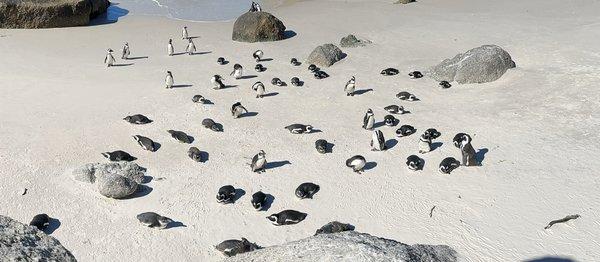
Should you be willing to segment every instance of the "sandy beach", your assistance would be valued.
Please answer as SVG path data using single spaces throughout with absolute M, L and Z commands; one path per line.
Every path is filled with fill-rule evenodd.
M 321 226 L 335 219 L 355 226 L 358 231 L 411 244 L 447 244 L 456 250 L 464 261 L 520 261 L 550 257 L 592 262 L 600 257 L 600 193 L 598 132 L 600 113 L 600 92 L 597 87 L 600 64 L 600 2 L 591 0 L 561 1 L 531 1 L 423 0 L 407 5 L 394 5 L 389 1 L 301 1 L 267 10 L 282 20 L 294 36 L 278 42 L 242 43 L 231 41 L 232 22 L 191 22 L 155 16 L 124 15 L 117 22 L 84 27 L 32 30 L 0 30 L 0 49 L 4 51 L 0 65 L 0 175 L 1 213 L 27 224 L 34 214 L 45 213 L 61 221 L 52 234 L 80 261 L 220 261 L 225 257 L 213 248 L 222 240 L 244 237 L 264 247 L 309 237 Z M 499 45 L 510 53 L 517 66 L 493 83 L 457 85 L 442 90 L 432 78 L 410 79 L 407 72 L 426 69 L 444 59 L 485 44 Z M 149 170 L 151 192 L 133 199 L 119 200 L 106 198 L 71 178 L 71 170 L 87 163 L 108 161 L 99 153 L 123 149 L 139 159 L 135 162 Z M 386 152 L 371 152 L 369 145 L 372 133 L 361 128 L 364 112 L 371 107 L 378 122 L 387 114 L 382 107 L 392 104 L 402 105 L 412 113 L 398 116 L 402 124 L 411 124 L 419 131 L 434 127 L 441 132 L 442 146 L 423 156 L 426 162 L 423 171 L 411 172 L 405 166 L 406 157 L 417 152 L 418 135 L 396 139 L 393 127 L 380 127 L 386 138 L 398 141 Z M 293 56 L 303 62 L 317 45 L 339 42 L 341 37 L 354 34 L 374 42 L 362 48 L 342 48 L 348 57 L 325 70 L 331 77 L 321 80 L 314 79 L 304 64 L 295 68 L 288 63 Z M 437 172 L 439 162 L 450 155 L 460 160 L 460 151 L 452 145 L 452 137 L 461 131 L 472 135 L 474 148 L 485 156 L 480 167 L 461 167 L 448 176 Z M 186 225 L 163 231 L 140 226 L 136 214 L 149 211 L 160 213 Z M 168 129 L 182 130 L 195 137 L 193 145 L 210 154 L 207 163 L 195 163 L 185 155 L 190 145 L 176 143 L 167 133 Z M 264 217 L 287 208 L 308 213 L 306 220 L 294 226 L 274 226 Z M 187 26 L 200 54 L 166 56 L 167 39 L 173 38 L 176 52 L 183 52 L 187 43 L 180 38 L 181 27 Z M 214 198 L 220 186 L 230 184 L 246 192 L 234 205 L 220 205 Z M 107 47 L 119 51 L 125 41 L 131 46 L 131 60 L 116 60 L 121 66 L 108 68 L 102 63 Z M 260 189 L 276 197 L 268 211 L 256 212 L 249 203 L 252 194 Z M 247 164 L 260 149 L 265 151 L 271 166 L 264 174 L 252 173 Z M 360 176 L 344 165 L 346 159 L 359 153 L 374 164 Z M 303 181 L 319 184 L 322 190 L 312 199 L 298 200 L 293 191 Z M 138 134 L 150 137 L 162 145 L 156 153 L 142 150 L 131 137 Z M 293 136 L 283 127 L 295 123 L 311 124 L 322 132 Z M 238 100 L 257 115 L 233 120 L 229 109 Z M 355 97 L 344 96 L 344 84 L 354 74 L 358 89 L 373 89 Z M 276 76 L 287 82 L 295 75 L 306 82 L 303 87 L 276 87 L 269 83 Z M 140 112 L 155 121 L 145 126 L 130 125 L 121 118 Z M 255 78 L 236 80 L 229 75 L 235 62 L 243 65 Z M 321 155 L 314 149 L 314 141 L 323 137 L 335 145 L 331 154 Z M 255 73 L 252 53 L 259 48 L 265 52 L 265 72 Z M 273 95 L 257 100 L 250 86 L 260 80 Z M 208 117 L 223 124 L 224 132 L 218 133 L 202 128 L 201 120 Z M 581 218 L 544 230 L 548 222 L 575 213 Z M 209 79 L 218 73 L 231 88 L 213 90 Z M 407 103 L 394 97 L 401 90 L 416 94 L 421 101 Z M 165 71 L 171 70 L 178 88 L 164 89 Z M 198 93 L 211 100 L 213 105 L 194 104 L 190 98 Z M 399 68 L 400 74 L 391 78 L 378 74 L 386 67 Z M 231 62 L 227 65 L 216 65 L 220 56 Z

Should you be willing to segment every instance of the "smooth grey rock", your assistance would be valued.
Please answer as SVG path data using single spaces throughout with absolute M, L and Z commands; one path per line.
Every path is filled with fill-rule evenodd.
M 416 2 L 416 0 L 397 0 L 399 1 L 395 2 L 395 4 L 407 4 L 409 3 Z
M 438 81 L 446 81 L 450 82 L 455 81 L 461 84 L 474 83 L 483 83 L 495 81 L 501 77 L 507 70 L 516 66 L 509 53 L 495 45 L 485 45 L 470 50 L 462 54 L 457 55 L 451 59 L 445 59 L 439 64 L 430 68 L 427 75 Z
M 444 245 L 408 245 L 392 240 L 380 238 L 363 233 L 359 233 L 354 231 L 348 231 L 344 232 L 331 234 L 321 234 L 300 240 L 287 243 L 282 245 L 269 247 L 251 252 L 240 254 L 225 261 L 293 261 L 297 262 L 328 261 L 377 261 L 386 262 L 390 261 L 431 262 L 452 262 L 458 260 L 458 253 L 449 247 Z
M 95 163 L 87 164 L 73 171 L 73 178 L 78 181 L 97 184 L 98 190 L 104 196 L 112 198 L 123 198 L 135 193 L 138 187 L 143 181 L 146 169 L 132 162 L 113 162 L 109 163 Z
M 307 62 L 309 64 L 313 64 L 324 67 L 328 67 L 339 61 L 345 57 L 345 55 L 340 48 L 332 44 L 325 44 L 315 48 L 308 57 Z
M 343 47 L 361 47 L 371 43 L 371 41 L 363 39 L 359 39 L 354 35 L 351 34 L 347 36 L 342 38 L 340 41 L 340 46 Z
M 59 241 L 34 227 L 23 224 L 8 217 L 0 215 L 0 261 L 65 261 L 70 262 L 76 260 L 69 250 L 62 246 Z
M 110 4 L 108 0 L 0 0 L 0 28 L 43 28 L 66 27 L 88 25 L 91 19 L 101 14 L 106 12 Z
M 284 33 L 286 28 L 282 21 L 271 14 L 266 12 L 248 12 L 238 17 L 233 26 L 232 40 L 242 42 L 259 42 L 283 40 L 285 38 Z

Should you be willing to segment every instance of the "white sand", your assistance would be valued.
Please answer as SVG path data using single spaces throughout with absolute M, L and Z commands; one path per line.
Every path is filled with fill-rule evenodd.
M 44 30 L 0 30 L 2 57 L 0 65 L 0 175 L 1 213 L 27 223 L 34 214 L 45 212 L 63 223 L 53 234 L 81 261 L 211 261 L 223 258 L 212 247 L 224 239 L 245 237 L 265 247 L 307 237 L 322 225 L 335 219 L 356 225 L 357 230 L 407 243 L 449 244 L 469 261 L 514 261 L 554 255 L 589 262 L 600 257 L 598 133 L 600 94 L 597 87 L 600 63 L 600 3 L 593 0 L 561 1 L 557 0 L 501 1 L 454 0 L 424 0 L 408 5 L 393 5 L 383 2 L 307 1 L 273 10 L 297 36 L 276 43 L 237 43 L 230 41 L 232 23 L 195 23 L 152 17 L 123 16 L 117 23 L 99 26 Z M 442 91 L 432 79 L 409 80 L 406 74 L 482 44 L 498 44 L 511 53 L 518 67 L 491 84 L 458 86 Z M 154 190 L 144 197 L 126 200 L 107 199 L 73 179 L 64 171 L 91 162 L 106 162 L 99 153 L 119 149 L 132 153 L 151 176 L 167 178 L 148 184 Z M 406 156 L 417 152 L 417 135 L 405 138 L 387 152 L 371 152 L 368 144 L 372 134 L 360 128 L 365 109 L 373 108 L 379 122 L 385 114 L 383 107 L 394 103 L 403 105 L 413 113 L 399 117 L 402 124 L 413 124 L 420 132 L 433 126 L 442 132 L 442 147 L 424 156 L 427 162 L 423 172 L 409 172 L 404 165 Z M 346 50 L 348 58 L 326 70 L 332 77 L 315 81 L 303 66 L 297 69 L 288 64 L 291 57 L 305 59 L 314 46 L 334 41 L 351 32 L 375 42 L 369 47 Z M 450 175 L 439 175 L 436 167 L 445 156 L 461 157 L 450 141 L 458 131 L 473 134 L 475 150 L 488 148 L 482 167 L 459 168 Z M 274 61 L 262 63 L 269 69 L 257 78 L 237 81 L 228 76 L 234 62 L 239 62 L 249 69 L 255 65 L 250 54 L 260 48 Z M 173 142 L 166 129 L 184 130 L 197 138 L 193 145 L 211 154 L 206 164 L 196 164 L 185 156 L 189 146 Z M 141 227 L 134 215 L 152 210 L 188 225 L 161 231 Z M 146 59 L 130 60 L 135 65 L 105 69 L 102 63 L 107 47 L 119 51 L 125 40 L 131 44 L 132 57 L 150 56 Z M 206 55 L 166 57 L 166 42 L 172 36 L 177 52 L 186 47 L 178 32 L 187 24 L 199 50 L 213 52 Z M 274 227 L 264 217 L 284 209 L 295 209 L 310 214 L 299 225 Z M 267 152 L 267 160 L 292 162 L 258 175 L 250 172 L 245 160 L 262 149 Z M 214 201 L 217 189 L 228 183 L 247 192 L 236 204 L 223 206 Z M 360 176 L 344 167 L 344 160 L 357 153 L 378 164 Z M 257 189 L 276 196 L 269 212 L 255 212 L 248 201 Z M 297 200 L 293 194 L 294 187 L 309 180 L 322 186 L 314 200 Z M 371 88 L 375 91 L 351 98 L 343 95 L 343 86 L 350 76 L 356 74 L 358 89 Z M 130 136 L 142 134 L 163 144 L 157 153 L 144 152 Z M 292 123 L 309 123 L 324 132 L 305 135 L 290 135 L 283 127 Z M 269 80 L 275 76 L 287 80 L 296 75 L 307 81 L 305 87 L 272 87 Z M 233 120 L 228 110 L 231 104 L 239 100 L 257 116 Z M 121 120 L 125 115 L 142 112 L 156 122 L 145 126 L 133 126 Z M 268 83 L 267 91 L 280 94 L 257 100 L 249 86 L 258 80 Z M 239 87 L 212 91 L 209 79 L 213 73 L 227 76 L 225 82 Z M 335 144 L 333 154 L 319 155 L 314 148 L 314 141 L 322 137 Z M 200 121 L 207 116 L 224 124 L 225 133 L 214 133 L 201 127 Z M 164 71 L 172 70 L 177 84 L 190 84 L 194 87 L 164 90 Z M 393 96 L 403 90 L 415 93 L 422 101 L 403 104 Z M 579 213 L 581 218 L 543 230 L 548 221 Z M 208 106 L 193 104 L 190 97 L 200 93 L 216 104 Z M 402 72 L 396 77 L 381 77 L 378 71 L 392 65 Z M 219 67 L 215 62 L 222 55 L 233 63 Z M 395 128 L 381 127 L 387 139 L 392 139 Z M 25 197 L 20 195 L 22 187 L 30 189 Z M 432 219 L 428 211 L 435 205 Z

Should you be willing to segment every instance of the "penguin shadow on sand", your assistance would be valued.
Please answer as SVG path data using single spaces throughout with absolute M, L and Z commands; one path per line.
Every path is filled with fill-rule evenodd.
M 557 257 L 541 257 L 543 258 L 539 258 L 523 261 L 526 262 L 574 262 L 576 261 L 569 258 Z
M 237 85 L 225 85 L 224 87 L 219 89 L 219 90 L 226 89 L 235 88 L 239 86 Z
M 174 221 L 170 223 L 164 228 L 167 229 L 181 227 L 188 227 L 185 224 L 179 221 Z
M 200 151 L 200 163 L 206 163 L 209 159 L 210 154 L 208 152 L 204 151 Z
M 187 54 L 187 52 L 176 52 L 178 53 L 173 53 L 172 57 L 173 56 L 177 56 Z
M 370 161 L 372 162 L 366 162 L 365 166 L 364 166 L 363 170 L 366 171 L 374 169 L 377 165 L 377 164 L 378 163 Z
M 292 163 L 286 160 L 284 161 L 277 161 L 267 162 L 265 166 L 265 170 L 267 170 L 281 167 L 287 165 L 291 165 Z
M 149 194 L 153 191 L 153 188 L 146 185 L 145 185 L 153 180 L 153 176 L 144 176 L 142 179 L 142 184 L 138 186 L 136 192 L 129 196 L 123 199 L 132 199 L 141 197 L 145 196 Z M 146 168 L 140 167 L 143 169 L 142 170 L 146 171 Z
M 240 188 L 236 188 L 235 191 L 234 203 L 236 202 L 243 197 L 246 193 L 246 191 Z
M 139 56 L 135 57 L 129 57 L 125 60 L 136 60 L 143 59 L 147 59 L 150 57 L 148 56 Z
M 434 142 L 432 143 L 431 144 L 431 151 L 433 151 L 439 148 L 443 145 L 443 142 Z
M 369 92 L 375 91 L 371 88 L 367 89 L 362 89 L 354 91 L 354 95 L 358 95 L 359 96 Z
M 385 142 L 386 150 L 388 150 L 393 148 L 398 144 L 398 140 L 396 139 L 390 139 Z
M 489 151 L 488 148 L 482 148 L 478 150 L 475 155 L 475 158 L 477 162 L 480 166 L 482 165 L 485 158 L 485 156 L 488 152 Z
M 273 61 L 273 58 L 264 58 L 262 59 L 261 59 L 257 62 L 266 62 Z
M 51 234 L 61 226 L 61 223 L 59 219 L 53 218 L 49 218 L 49 224 L 45 229 L 44 227 L 43 232 L 49 235 Z
M 240 118 L 251 117 L 255 116 L 259 114 L 258 112 L 248 112 L 246 113 L 242 113 L 244 114 L 240 115 Z
M 203 52 L 195 52 L 190 55 L 203 55 L 212 53 L 212 51 L 205 51 Z
M 134 65 L 134 63 L 116 63 L 111 66 L 112 67 L 124 67 Z
M 385 122 L 383 121 L 379 121 L 381 122 L 377 122 L 373 124 L 373 130 L 377 128 L 385 126 Z
M 275 96 L 279 94 L 278 92 L 271 92 L 266 94 L 265 94 L 261 97 L 270 97 Z
M 261 211 L 268 211 L 271 207 L 274 201 L 275 201 L 275 197 L 274 196 L 270 194 L 266 194 L 266 197 L 264 205 L 262 207 Z
M 250 79 L 258 77 L 257 75 L 243 75 L 245 76 L 241 76 L 239 79 L 241 80 L 246 79 Z
M 172 88 L 184 88 L 191 87 L 194 85 L 188 84 L 179 84 L 177 85 L 173 85 Z
M 284 33 L 284 39 L 289 39 L 296 36 L 298 34 L 295 31 L 291 30 L 285 30 Z

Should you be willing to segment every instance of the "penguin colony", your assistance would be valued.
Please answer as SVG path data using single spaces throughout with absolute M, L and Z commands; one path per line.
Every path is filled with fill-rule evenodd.
M 410 113 L 403 106 L 392 104 L 380 108 L 389 113 L 378 121 L 373 109 L 365 107 L 362 128 L 366 130 L 364 140 L 370 140 L 370 150 L 375 151 L 386 151 L 391 148 L 387 145 L 381 128 L 394 128 L 397 136 L 407 146 L 413 145 L 415 154 L 406 157 L 404 164 L 409 171 L 422 171 L 426 161 L 422 157 L 434 150 L 433 141 L 441 136 L 440 132 L 433 128 L 426 129 L 420 136 L 410 136 L 419 131 L 409 123 L 404 123 L 401 116 Z M 442 174 L 449 174 L 454 170 L 462 166 L 474 166 L 478 165 L 470 134 L 460 133 L 453 137 L 453 145 L 461 151 L 461 161 L 449 156 L 443 159 L 439 164 L 438 171 Z M 261 248 L 243 237 L 241 240 L 227 240 L 214 247 L 225 255 L 231 256 Z M 308 214 L 290 209 L 268 215 L 265 219 L 277 226 L 298 224 L 307 218 Z M 137 215 L 139 222 L 146 226 L 163 229 L 174 220 L 152 212 L 147 212 Z M 233 204 L 241 197 L 240 190 L 231 185 L 225 185 L 216 190 L 216 202 L 224 205 Z M 249 172 L 262 175 L 268 169 L 267 152 L 257 149 L 249 164 Z M 318 184 L 307 182 L 299 185 L 294 192 L 290 192 L 290 196 L 294 195 L 299 199 L 310 199 L 305 201 L 314 201 L 315 196 L 321 189 Z M 258 190 L 252 194 L 249 205 L 257 211 L 267 211 L 271 195 Z M 340 83 L 340 95 L 353 99 L 361 85 L 356 76 L 348 76 L 346 83 Z M 352 155 L 345 162 L 346 166 L 354 172 L 362 174 L 370 163 L 363 155 Z M 316 130 L 312 125 L 295 123 L 284 127 L 291 135 L 311 135 Z M 124 151 L 118 151 L 100 153 L 110 161 L 136 161 L 135 157 Z M 141 135 L 134 135 L 134 139 L 143 150 L 154 152 L 159 148 L 152 139 Z M 331 143 L 315 134 L 314 147 L 318 154 L 332 154 Z M 262 63 L 272 59 L 264 59 L 265 53 L 261 49 L 250 53 L 256 64 L 255 71 L 260 73 L 266 70 Z M 183 131 L 167 130 L 168 134 L 179 143 L 192 144 L 194 139 Z M 194 55 L 197 48 L 188 33 L 188 27 L 182 27 L 182 39 L 188 42 L 184 54 Z M 136 125 L 145 125 L 154 122 L 144 115 L 136 114 L 123 118 L 126 122 Z M 234 102 L 230 108 L 233 119 L 243 118 L 249 111 L 239 102 Z M 189 158 L 196 162 L 206 162 L 206 153 L 195 147 L 190 147 L 187 153 Z M 250 88 L 255 92 L 255 98 L 260 99 L 268 95 L 267 89 L 261 81 L 257 81 Z M 419 101 L 416 95 L 402 90 L 395 95 L 399 102 L 414 102 Z M 205 128 L 217 132 L 223 132 L 223 126 L 207 117 L 201 123 Z M 330 76 L 315 65 L 311 64 L 307 68 L 319 81 Z M 235 62 L 230 76 L 237 80 L 244 78 L 243 66 Z M 225 88 L 224 79 L 219 75 L 214 75 L 210 80 L 213 89 L 217 90 Z M 47 226 L 48 216 L 37 215 L 31 223 L 40 229 Z M 110 68 L 116 63 L 112 49 L 108 49 L 104 63 Z M 171 71 L 166 71 L 165 85 L 167 89 L 173 88 L 175 82 Z M 399 75 L 399 70 L 394 68 L 386 68 L 379 73 L 386 77 Z M 166 56 L 174 56 L 175 49 L 172 39 L 168 39 Z M 272 87 L 287 87 L 286 83 L 276 76 L 271 81 Z M 296 76 L 292 76 L 290 82 L 293 87 L 301 87 L 305 83 Z M 131 52 L 129 44 L 125 43 L 122 52 L 122 59 L 127 60 Z M 201 94 L 191 98 L 194 103 L 207 104 L 207 101 Z M 413 79 L 420 79 L 425 75 L 417 70 L 407 74 Z M 261 12 L 261 6 L 253 1 L 250 12 Z M 438 85 L 443 90 L 452 86 L 448 81 L 441 81 Z M 296 58 L 291 58 L 290 63 L 293 68 L 303 64 Z M 218 66 L 230 63 L 220 56 L 217 60 Z M 360 126 L 357 120 L 356 127 Z

